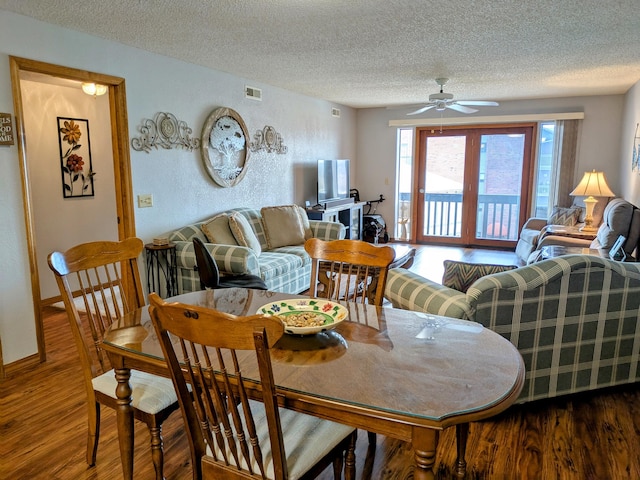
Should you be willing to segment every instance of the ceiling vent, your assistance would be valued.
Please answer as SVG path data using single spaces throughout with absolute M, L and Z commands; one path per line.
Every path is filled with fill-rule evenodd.
M 262 90 L 254 87 L 246 86 L 245 87 L 245 97 L 248 98 L 260 101 L 262 100 Z
M 338 118 L 340 117 L 340 109 L 333 107 L 332 106 L 331 112 L 332 116 Z

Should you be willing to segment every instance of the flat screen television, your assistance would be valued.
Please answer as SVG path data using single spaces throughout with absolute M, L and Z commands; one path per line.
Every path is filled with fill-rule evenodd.
M 318 176 L 317 187 L 317 196 L 318 204 L 326 203 L 337 200 L 350 198 L 350 162 L 347 158 L 337 160 L 318 160 L 317 165 L 317 172 Z

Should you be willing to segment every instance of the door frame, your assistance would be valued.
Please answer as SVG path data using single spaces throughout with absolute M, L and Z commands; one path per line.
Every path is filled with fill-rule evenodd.
M 468 132 L 478 132 L 482 130 L 501 130 L 514 128 L 531 129 L 530 136 L 525 135 L 524 156 L 525 165 L 522 172 L 520 209 L 518 231 L 522 228 L 531 204 L 535 162 L 535 156 L 537 129 L 537 122 L 524 122 L 522 123 L 496 124 L 478 124 L 452 125 L 445 128 L 427 127 L 419 127 L 415 129 L 415 151 L 413 173 L 412 217 L 417 220 L 419 211 L 417 197 L 422 180 L 421 173 L 421 156 L 426 154 L 426 135 L 425 142 L 421 141 L 421 132 L 425 130 L 429 134 L 446 132 L 455 135 L 456 131 L 460 131 L 467 136 L 466 150 L 476 157 L 479 153 L 480 145 L 471 143 Z M 480 240 L 473 243 L 464 243 L 460 238 L 437 237 L 437 243 L 465 246 L 472 245 L 472 246 L 505 248 L 515 247 L 515 241 Z M 472 199 L 467 213 L 463 207 L 463 222 L 472 221 L 475 225 L 475 218 L 468 218 L 476 214 L 477 204 L 477 184 L 465 186 L 465 193 L 470 194 Z M 411 238 L 418 240 L 418 222 L 413 220 L 411 228 Z M 477 176 L 478 165 L 470 165 L 464 164 L 466 179 L 470 169 L 477 169 L 471 173 Z
M 128 128 L 125 80 L 123 78 L 17 57 L 9 56 L 18 151 L 22 184 L 24 214 L 32 293 L 39 361 L 46 362 L 46 357 L 39 276 L 36 253 L 35 224 L 33 215 L 32 198 L 28 172 L 28 154 L 25 141 L 23 101 L 20 86 L 20 72 L 32 72 L 76 81 L 100 83 L 108 87 L 116 204 L 118 235 L 119 240 L 135 235 L 135 224 Z M 126 274 L 123 279 L 126 290 L 133 284 L 130 275 Z

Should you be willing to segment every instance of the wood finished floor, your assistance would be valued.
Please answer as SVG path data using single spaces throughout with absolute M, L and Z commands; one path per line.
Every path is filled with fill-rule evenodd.
M 467 458 L 468 466 L 466 480 L 556 479 L 569 480 L 611 480 L 640 478 L 640 384 L 586 394 L 513 406 L 498 417 L 471 425 Z M 46 311 L 45 330 L 47 362 L 12 378 L 5 379 L 0 387 L 0 480 L 29 479 L 72 480 L 113 480 L 122 479 L 114 412 L 103 408 L 101 435 L 96 467 L 88 468 L 85 462 L 86 438 L 85 395 L 65 313 L 49 307 Z M 412 477 L 411 445 L 379 436 L 375 451 L 368 450 L 367 434 L 360 431 L 357 448 L 357 478 L 393 480 Z M 441 259 L 448 258 L 477 262 L 511 264 L 516 258 L 510 253 L 454 249 L 447 247 L 420 248 L 413 269 L 437 281 L 442 276 Z M 182 420 L 177 412 L 164 425 L 165 455 L 165 475 L 167 480 L 190 479 L 191 475 L 187 441 L 182 432 Z M 154 475 L 148 446 L 149 436 L 145 426 L 136 422 L 134 473 L 136 479 L 153 479 Z M 454 430 L 450 429 L 441 434 L 436 463 L 438 479 L 452 479 L 455 459 Z M 320 480 L 329 480 L 333 476 L 328 471 L 321 474 Z

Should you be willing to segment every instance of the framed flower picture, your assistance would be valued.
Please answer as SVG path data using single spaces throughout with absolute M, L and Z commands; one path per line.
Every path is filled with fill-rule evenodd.
M 93 172 L 92 167 L 88 120 L 84 119 L 57 117 L 57 121 L 59 145 L 59 154 L 61 169 L 63 198 L 77 197 L 94 196 Z

